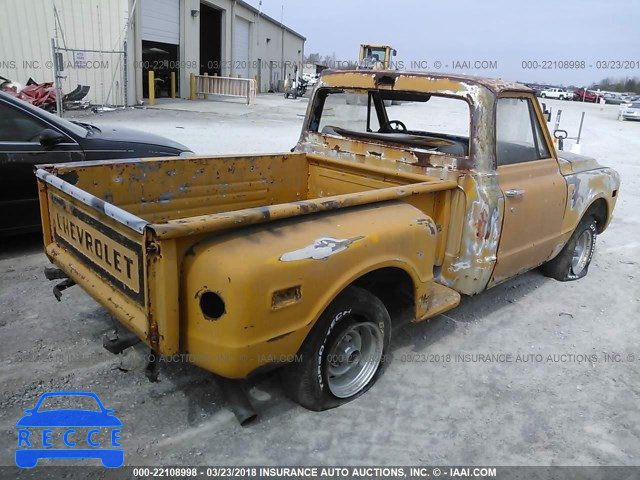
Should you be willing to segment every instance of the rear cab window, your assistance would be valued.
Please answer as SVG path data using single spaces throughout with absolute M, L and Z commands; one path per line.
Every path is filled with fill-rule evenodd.
M 403 92 L 396 91 L 325 89 L 319 92 L 309 128 L 311 132 L 373 143 L 388 144 L 423 150 L 429 154 L 440 154 L 458 157 L 469 157 L 470 115 L 470 105 L 463 99 L 425 93 Z

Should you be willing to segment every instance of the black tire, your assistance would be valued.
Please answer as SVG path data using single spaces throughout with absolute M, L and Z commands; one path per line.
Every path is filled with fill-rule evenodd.
M 340 293 L 321 315 L 309 334 L 298 354 L 298 361 L 285 366 L 282 370 L 284 388 L 290 398 L 309 410 L 320 411 L 336 407 L 352 400 L 366 392 L 375 382 L 381 373 L 391 334 L 391 323 L 389 314 L 383 303 L 376 296 L 361 288 L 350 286 Z M 369 372 L 364 378 L 370 377 L 366 383 L 347 396 L 337 396 L 333 393 L 339 391 L 335 381 L 343 376 L 330 376 L 329 368 L 342 368 L 337 363 L 344 361 L 355 366 L 354 372 L 360 368 Z M 346 355 L 337 356 L 337 346 L 346 344 L 340 341 L 350 337 L 351 332 L 362 329 L 373 334 L 374 353 L 353 352 Z M 360 361 L 366 356 L 370 359 L 370 366 Z M 330 356 L 337 360 L 331 361 Z
M 593 217 L 588 216 L 581 221 L 567 243 L 557 256 L 542 266 L 542 270 L 544 274 L 559 281 L 571 281 L 579 279 L 586 275 L 594 253 L 595 249 L 597 234 L 597 228 L 596 223 Z M 584 249 L 584 256 L 580 256 L 579 268 L 578 272 L 574 271 L 574 256 L 582 242 L 583 234 L 587 237 L 588 244 Z

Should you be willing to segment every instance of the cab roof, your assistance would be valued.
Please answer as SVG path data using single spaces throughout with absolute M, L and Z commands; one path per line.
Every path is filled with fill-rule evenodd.
M 457 75 L 429 72 L 400 71 L 392 70 L 325 70 L 321 73 L 320 80 L 321 84 L 328 87 L 359 88 L 377 88 L 416 91 L 448 90 L 454 92 L 462 92 L 474 86 L 483 87 L 496 95 L 504 91 L 518 91 L 530 93 L 534 91 L 523 84 L 496 79 L 466 75 Z

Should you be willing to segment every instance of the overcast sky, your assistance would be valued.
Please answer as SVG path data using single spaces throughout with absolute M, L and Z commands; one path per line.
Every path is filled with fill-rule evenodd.
M 435 61 L 441 62 L 440 71 L 481 75 L 530 82 L 585 85 L 609 77 L 640 76 L 640 0 L 583 0 L 553 1 L 543 0 L 518 2 L 502 0 L 467 0 L 445 1 L 407 0 L 382 1 L 368 0 L 262 0 L 262 11 L 279 21 L 284 4 L 284 24 L 307 37 L 305 53 L 335 54 L 337 60 L 357 60 L 359 43 L 388 43 L 398 50 L 396 61 L 404 63 L 404 69 L 416 70 L 418 65 L 427 64 L 429 70 L 435 70 Z M 598 69 L 598 61 L 632 61 L 631 69 Z M 585 61 L 584 68 L 566 70 L 552 61 Z M 496 61 L 498 69 L 474 69 L 475 61 Z M 523 69 L 522 61 L 538 61 L 538 69 Z M 253 5 L 259 7 L 259 0 L 248 0 Z

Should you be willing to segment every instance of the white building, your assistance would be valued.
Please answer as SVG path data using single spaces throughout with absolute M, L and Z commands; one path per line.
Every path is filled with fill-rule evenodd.
M 294 65 L 302 65 L 305 37 L 240 0 L 22 0 L 11 4 L 0 18 L 0 76 L 25 84 L 30 77 L 39 82 L 54 81 L 51 38 L 56 39 L 64 64 L 62 84 L 63 92 L 69 92 L 79 84 L 91 86 L 87 100 L 97 104 L 130 105 L 140 102 L 146 95 L 148 70 L 153 69 L 157 77 L 167 81 L 159 96 L 167 96 L 170 71 L 176 72 L 179 96 L 187 98 L 189 94 L 189 77 L 190 73 L 255 78 L 260 92 L 276 89 L 280 81 L 293 73 Z

